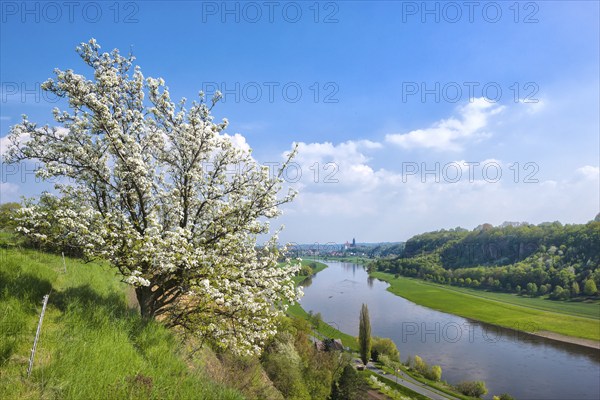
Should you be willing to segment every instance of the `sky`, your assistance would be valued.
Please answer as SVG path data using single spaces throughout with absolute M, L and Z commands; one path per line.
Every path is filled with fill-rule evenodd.
M 74 50 L 77 45 L 94 37 L 106 52 L 118 47 L 122 53 L 133 53 L 145 76 L 163 77 L 174 99 L 195 99 L 200 89 L 210 96 L 219 89 L 225 96 L 213 111 L 217 120 L 226 117 L 239 145 L 251 147 L 258 162 L 278 166 L 296 143 L 300 152 L 286 172 L 286 185 L 300 191 L 294 202 L 284 206 L 284 215 L 272 223 L 272 227 L 285 226 L 279 240 L 300 243 L 322 243 L 403 241 L 418 233 L 461 226 L 470 230 L 483 223 L 499 224 L 506 221 L 586 223 L 600 211 L 600 53 L 599 2 L 595 1 L 428 1 L 249 1 L 110 1 L 42 2 L 1 1 L 0 16 L 0 152 L 5 152 L 8 131 L 24 114 L 40 124 L 53 124 L 51 111 L 59 102 L 38 87 L 59 67 L 90 75 Z M 48 185 L 35 179 L 31 165 L 1 165 L 0 203 L 40 194 Z

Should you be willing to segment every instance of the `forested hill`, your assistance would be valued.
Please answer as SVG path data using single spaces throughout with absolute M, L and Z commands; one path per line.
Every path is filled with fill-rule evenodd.
M 379 270 L 446 283 L 508 291 L 519 291 L 531 283 L 536 285 L 535 290 L 530 286 L 532 294 L 543 294 L 552 292 L 558 286 L 574 296 L 582 293 L 587 280 L 591 279 L 600 285 L 600 217 L 580 225 L 563 225 L 558 222 L 535 225 L 524 223 L 506 223 L 496 227 L 487 224 L 481 225 L 472 231 L 460 228 L 432 232 L 416 235 L 407 241 L 403 250 L 398 256 L 377 261 L 374 266 Z
M 407 241 L 402 257 L 408 258 L 427 253 L 435 252 L 439 253 L 441 263 L 444 268 L 452 269 L 482 265 L 507 265 L 523 260 L 541 250 L 547 250 L 553 246 L 558 249 L 557 253 L 562 256 L 563 261 L 569 264 L 592 262 L 598 265 L 600 261 L 600 222 L 593 222 L 583 225 L 562 225 L 558 222 L 535 225 L 524 224 L 520 226 L 509 226 L 493 227 L 487 223 L 471 231 L 458 228 L 454 230 L 444 230 L 417 235 Z

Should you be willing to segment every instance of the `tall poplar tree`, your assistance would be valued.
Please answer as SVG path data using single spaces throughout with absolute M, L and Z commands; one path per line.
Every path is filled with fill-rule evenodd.
M 363 302 L 360 313 L 359 328 L 359 346 L 360 354 L 362 362 L 366 365 L 370 359 L 371 347 L 371 328 L 368 307 Z

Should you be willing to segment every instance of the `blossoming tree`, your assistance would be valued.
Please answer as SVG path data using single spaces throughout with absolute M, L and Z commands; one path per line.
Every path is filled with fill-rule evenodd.
M 280 214 L 279 206 L 292 200 L 294 193 L 279 196 L 285 163 L 275 176 L 253 159 L 249 151 L 236 147 L 224 130 L 228 122 L 214 123 L 210 111 L 219 99 L 218 94 L 208 105 L 201 92 L 199 100 L 186 107 L 186 99 L 174 104 L 162 79 L 144 78 L 139 67 L 132 68 L 134 57 L 122 57 L 119 52 L 100 53 L 100 46 L 93 39 L 77 47 L 77 52 L 95 74 L 91 81 L 71 70 L 55 70 L 56 78 L 47 80 L 41 87 L 68 101 L 68 111 L 54 109 L 54 118 L 61 127 L 38 126 L 24 116 L 22 122 L 11 129 L 7 161 L 36 160 L 41 164 L 37 174 L 46 179 L 62 178 L 56 186 L 59 195 L 53 201 L 52 229 L 82 248 L 87 257 L 108 260 L 135 290 L 143 318 L 159 318 L 172 326 L 178 326 L 237 352 L 258 352 L 266 339 L 275 333 L 275 322 L 287 303 L 296 299 L 298 294 L 290 277 L 299 267 L 290 265 L 279 267 L 276 233 L 265 246 L 256 246 L 257 235 L 269 232 L 268 220 Z M 44 240 L 55 240 L 41 228 L 51 217 L 37 204 L 30 202 L 21 212 L 21 231 Z

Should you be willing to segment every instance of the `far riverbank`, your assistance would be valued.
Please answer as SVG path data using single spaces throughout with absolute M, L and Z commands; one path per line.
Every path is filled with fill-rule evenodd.
M 403 277 L 396 278 L 394 275 L 380 272 L 371 272 L 369 276 L 385 281 L 390 285 L 387 290 L 396 295 L 423 306 L 469 319 L 536 336 L 584 347 L 600 350 L 600 318 L 587 318 L 566 313 L 558 313 L 537 309 L 476 296 L 471 294 L 457 291 L 424 281 Z M 534 326 L 535 330 L 529 331 L 517 328 Z

